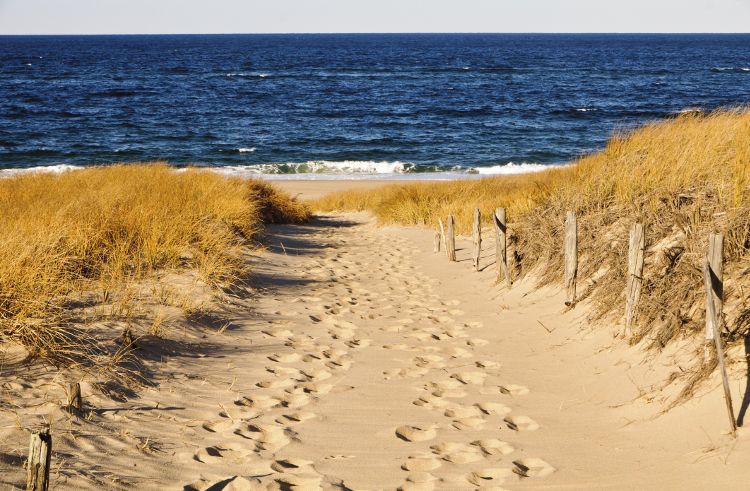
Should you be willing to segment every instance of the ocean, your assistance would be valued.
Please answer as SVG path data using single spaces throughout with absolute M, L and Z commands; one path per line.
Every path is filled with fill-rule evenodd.
M 216 167 L 237 175 L 261 175 L 270 179 L 402 178 L 439 179 L 528 172 L 566 163 L 603 148 L 613 132 L 688 111 L 746 104 L 750 98 L 750 35 L 486 34 L 290 34 L 268 35 L 0 36 L 0 174 L 41 167 L 57 170 L 121 162 L 166 161 L 171 165 Z

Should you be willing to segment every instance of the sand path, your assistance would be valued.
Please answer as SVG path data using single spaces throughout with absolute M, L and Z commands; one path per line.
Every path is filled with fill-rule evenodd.
M 261 294 L 250 303 L 238 298 L 230 322 L 195 341 L 195 354 L 166 353 L 154 367 L 156 387 L 125 396 L 118 405 L 100 396 L 90 396 L 88 404 L 104 409 L 90 412 L 88 420 L 72 419 L 58 451 L 67 461 L 53 477 L 54 489 L 331 490 L 692 489 L 697 482 L 733 484 L 750 477 L 743 463 L 747 444 L 722 436 L 722 400 L 714 391 L 703 400 L 654 419 L 660 401 L 638 397 L 654 369 L 632 348 L 614 344 L 610 333 L 591 329 L 585 307 L 566 313 L 560 288 L 534 290 L 532 281 L 518 283 L 512 290 L 496 285 L 492 245 L 484 247 L 480 273 L 472 273 L 469 243 L 459 239 L 458 263 L 447 263 L 444 254 L 432 254 L 432 232 L 417 229 L 379 228 L 365 215 L 320 216 L 312 225 L 276 227 L 268 250 L 255 260 Z

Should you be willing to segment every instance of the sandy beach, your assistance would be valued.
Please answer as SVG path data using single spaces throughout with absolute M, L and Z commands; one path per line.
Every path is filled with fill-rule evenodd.
M 394 184 L 415 182 L 412 180 L 364 180 L 343 179 L 339 180 L 286 180 L 272 181 L 274 185 L 285 191 L 290 193 L 292 197 L 297 197 L 300 199 L 314 199 L 322 197 L 333 192 L 357 189 L 367 190 Z
M 220 310 L 192 324 L 176 324 L 170 338 L 158 339 L 136 331 L 142 368 L 149 376 L 146 386 L 121 387 L 82 376 L 83 413 L 67 412 L 67 391 L 61 374 L 40 364 L 28 369 L 6 354 L 3 364 L 6 402 L 0 418 L 0 470 L 2 489 L 23 489 L 29 429 L 50 421 L 53 429 L 52 489 L 319 490 L 696 489 L 706 486 L 735 488 L 750 478 L 745 462 L 750 451 L 744 436 L 730 438 L 720 388 L 660 416 L 661 399 L 648 388 L 665 373 L 665 358 L 645 359 L 643 353 L 614 339 L 611 330 L 592 324 L 585 303 L 569 311 L 560 285 L 537 290 L 531 277 L 508 288 L 496 282 L 493 242 L 485 241 L 478 273 L 472 273 L 470 239 L 458 238 L 458 262 L 448 263 L 444 253 L 433 253 L 433 230 L 379 226 L 366 214 L 320 215 L 309 225 L 274 226 L 268 249 L 252 258 L 257 283 L 246 294 L 226 297 Z M 732 381 L 736 404 L 743 399 L 745 385 Z

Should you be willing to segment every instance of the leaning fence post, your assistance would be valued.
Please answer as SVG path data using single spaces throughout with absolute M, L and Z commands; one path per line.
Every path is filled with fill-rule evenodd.
M 455 235 L 454 216 L 449 214 L 447 221 L 446 251 L 449 261 L 456 261 L 455 244 Z
M 479 263 L 481 251 L 481 212 L 479 208 L 475 208 L 474 212 L 473 233 L 473 243 L 474 247 L 473 256 L 473 264 L 474 272 L 479 271 Z
M 438 220 L 440 227 L 441 231 L 440 233 L 442 237 L 442 241 L 447 254 L 448 253 L 448 249 L 446 236 L 444 227 L 441 219 L 439 217 Z
M 708 255 L 709 271 L 711 274 L 712 295 L 719 324 L 715 327 L 720 331 L 722 326 L 723 300 L 723 247 L 724 239 L 723 235 L 717 234 L 710 234 L 709 239 L 709 248 Z M 713 331 L 708 319 L 706 322 L 706 342 L 709 346 L 713 338 Z M 707 357 L 708 355 L 708 345 L 707 347 Z
M 576 213 L 572 211 L 567 211 L 567 219 L 565 223 L 565 286 L 568 300 L 565 305 L 572 305 L 575 303 L 577 270 L 578 263 L 577 250 L 577 218 Z
M 711 293 L 715 291 L 712 284 L 713 280 L 709 265 L 709 259 L 704 255 L 703 272 L 707 298 L 707 314 L 706 316 L 707 322 L 711 328 L 722 378 L 725 395 L 725 400 L 732 430 L 732 434 L 736 439 L 736 422 L 733 411 L 730 390 L 724 357 L 719 331 L 719 323 L 714 301 Z
M 29 454 L 27 465 L 27 491 L 48 491 L 48 486 L 50 465 L 51 453 L 51 437 L 49 427 L 35 432 L 31 434 Z
M 626 306 L 626 333 L 630 332 L 631 326 L 635 319 L 637 306 L 639 300 L 642 284 L 644 263 L 645 241 L 645 228 L 643 224 L 638 223 L 634 223 L 631 228 L 630 234 L 626 293 L 627 291 Z
M 506 281 L 509 288 L 510 288 L 512 284 L 507 266 L 507 242 L 506 209 L 498 206 L 493 213 L 493 220 L 495 233 L 497 276 L 499 282 L 501 275 L 505 275 Z

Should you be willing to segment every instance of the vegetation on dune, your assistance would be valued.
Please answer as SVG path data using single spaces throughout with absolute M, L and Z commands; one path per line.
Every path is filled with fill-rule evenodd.
M 621 318 L 624 306 L 629 226 L 637 220 L 647 225 L 647 242 L 645 278 L 636 326 L 628 339 L 631 344 L 641 343 L 650 350 L 663 351 L 669 346 L 693 346 L 692 363 L 680 367 L 668 381 L 684 380 L 683 389 L 672 405 L 691 397 L 697 386 L 715 367 L 716 359 L 704 360 L 702 337 L 705 320 L 705 300 L 701 268 L 710 232 L 725 235 L 724 338 L 729 348 L 740 347 L 750 328 L 750 313 L 744 291 L 750 292 L 750 257 L 750 109 L 742 107 L 706 113 L 693 112 L 615 132 L 603 151 L 579 158 L 574 164 L 534 174 L 445 182 L 424 182 L 389 186 L 380 190 L 339 192 L 309 203 L 313 209 L 351 211 L 372 210 L 382 222 L 437 227 L 437 219 L 453 213 L 458 233 L 470 233 L 474 207 L 479 207 L 486 218 L 496 206 L 508 208 L 511 268 L 516 279 L 534 270 L 544 285 L 561 279 L 563 267 L 562 240 L 566 212 L 573 209 L 579 213 L 579 283 L 586 286 L 578 297 L 592 300 L 596 315 Z
M 256 244 L 265 223 L 303 222 L 311 218 L 308 208 L 265 182 L 224 177 L 214 172 L 195 169 L 176 169 L 159 163 L 98 167 L 59 174 L 37 173 L 0 179 L 0 340 L 22 342 L 33 354 L 51 359 L 72 356 L 81 348 L 81 333 L 66 327 L 67 304 L 84 292 L 102 292 L 100 300 L 106 302 L 109 293 L 160 270 L 191 269 L 208 285 L 228 287 L 247 277 L 248 267 L 240 252 L 243 246 Z

